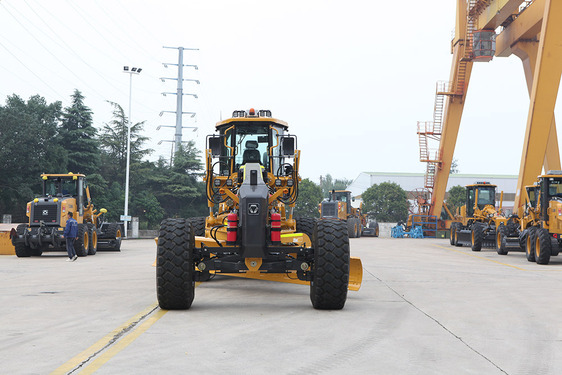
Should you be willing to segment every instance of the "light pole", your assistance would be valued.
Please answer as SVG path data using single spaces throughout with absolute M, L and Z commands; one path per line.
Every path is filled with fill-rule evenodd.
M 124 73 L 128 73 L 130 76 L 129 108 L 129 113 L 127 127 L 127 144 L 126 167 L 125 196 L 124 211 L 124 237 L 127 238 L 128 221 L 129 221 L 128 213 L 129 193 L 129 185 L 130 163 L 130 146 L 131 119 L 132 93 L 132 78 L 133 74 L 138 74 L 143 70 L 140 68 L 132 67 L 130 70 L 128 66 L 124 66 L 123 71 Z

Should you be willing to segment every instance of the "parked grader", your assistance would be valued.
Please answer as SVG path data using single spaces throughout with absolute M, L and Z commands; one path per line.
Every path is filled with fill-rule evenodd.
M 519 215 L 521 218 L 521 242 L 525 245 L 527 260 L 532 262 L 534 261 L 539 264 L 549 264 L 551 256 L 559 255 L 562 242 L 562 171 L 548 171 L 547 174 L 539 176 L 537 184 L 532 186 L 527 186 L 524 192 L 524 204 L 519 210 Z
M 508 247 L 514 245 L 519 246 L 519 239 L 518 218 L 514 215 L 507 219 L 502 213 L 501 204 L 503 197 L 503 193 L 501 194 L 499 211 L 495 209 L 496 201 L 496 186 L 486 182 L 478 182 L 474 184 L 466 186 L 466 204 L 461 207 L 450 227 L 450 243 L 456 246 L 469 245 L 473 251 L 480 251 L 483 246 L 495 247 L 499 254 L 507 254 Z
M 369 222 L 366 214 L 362 213 L 363 203 L 357 208 L 352 206 L 352 202 L 356 200 L 351 196 L 351 192 L 346 190 L 331 190 L 328 200 L 319 203 L 319 211 L 322 219 L 334 219 L 344 221 L 348 229 L 348 236 L 351 238 L 358 238 L 363 235 L 368 236 L 373 236 L 378 237 L 379 231 L 378 222 Z
M 217 134 L 207 136 L 205 183 L 209 212 L 206 218 L 167 219 L 162 222 L 157 244 L 157 298 L 162 309 L 188 309 L 193 302 L 196 282 L 209 280 L 216 275 L 226 275 L 310 285 L 310 298 L 315 309 L 340 309 L 344 307 L 348 289 L 359 290 L 362 274 L 361 260 L 351 257 L 346 223 L 338 220 L 319 220 L 311 218 L 295 219 L 292 211 L 298 198 L 300 177 L 299 173 L 300 151 L 296 149 L 297 137 L 288 133 L 288 123 L 271 117 L 270 110 L 234 111 L 232 118 L 216 123 Z
M 67 219 L 67 213 L 71 211 L 78 224 L 78 238 L 75 242 L 75 249 L 78 256 L 95 255 L 98 249 L 102 249 L 119 251 L 121 244 L 121 227 L 116 223 L 103 223 L 103 214 L 108 211 L 103 208 L 98 211 L 94 207 L 85 175 L 70 173 L 66 174 L 42 174 L 43 190 L 42 195 L 27 203 L 26 215 L 29 219 L 28 223 L 21 224 L 11 231 L 11 240 L 18 257 L 40 256 L 45 251 L 66 251 L 65 238 L 62 237 Z

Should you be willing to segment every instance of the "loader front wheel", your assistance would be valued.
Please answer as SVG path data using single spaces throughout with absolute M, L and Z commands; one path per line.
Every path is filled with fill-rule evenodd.
M 545 265 L 549 263 L 552 251 L 552 247 L 550 235 L 549 230 L 542 228 L 537 231 L 535 243 L 535 255 L 536 263 Z
M 314 245 L 314 262 L 312 267 L 313 275 L 311 283 L 310 296 L 312 304 L 315 309 L 328 310 L 338 310 L 344 307 L 347 295 L 349 276 L 350 258 L 349 241 L 346 223 L 342 221 L 328 220 L 321 220 L 316 223 L 313 247 Z
M 472 248 L 471 246 L 472 251 L 481 251 L 483 239 L 483 226 L 479 223 L 474 223 L 472 226 L 471 240 Z
M 507 234 L 507 228 L 502 223 L 498 228 L 496 232 L 496 249 L 498 254 L 501 255 L 507 255 L 508 253 L 506 240 Z
M 194 275 L 195 269 L 193 256 L 194 244 L 194 236 L 191 222 L 184 219 L 165 219 L 161 224 L 158 240 L 157 251 L 157 297 L 160 307 L 167 310 L 174 310 L 189 309 L 193 301 L 195 289 Z

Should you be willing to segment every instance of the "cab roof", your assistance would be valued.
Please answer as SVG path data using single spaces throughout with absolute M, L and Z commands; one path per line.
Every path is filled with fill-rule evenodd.
M 288 129 L 288 123 L 278 119 L 273 118 L 271 115 L 271 111 L 267 110 L 261 110 L 257 111 L 252 108 L 248 111 L 242 110 L 238 110 L 234 111 L 231 118 L 221 121 L 216 123 L 216 128 L 218 128 L 229 124 L 234 125 L 241 122 L 268 122 L 276 124 Z
M 546 174 L 537 176 L 540 178 L 545 178 L 549 177 L 562 178 L 562 170 L 548 170 Z
M 66 174 L 44 174 L 46 173 L 41 174 L 41 177 L 44 178 L 59 178 L 57 177 L 66 178 L 73 178 L 74 176 L 79 177 L 85 177 L 85 175 L 84 174 L 76 173 L 72 173 L 70 172 Z
M 488 182 L 482 182 L 478 181 L 473 184 L 467 185 L 466 184 L 467 189 L 469 187 L 497 187 L 497 185 L 492 184 Z

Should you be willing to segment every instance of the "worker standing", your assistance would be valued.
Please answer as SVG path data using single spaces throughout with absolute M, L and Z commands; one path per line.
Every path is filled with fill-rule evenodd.
M 67 259 L 67 262 L 72 262 L 76 260 L 77 256 L 74 247 L 74 242 L 77 238 L 78 227 L 77 222 L 73 217 L 73 213 L 68 211 L 68 217 L 63 235 L 66 240 L 66 246 L 68 254 L 69 259 Z

